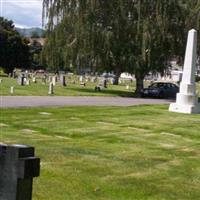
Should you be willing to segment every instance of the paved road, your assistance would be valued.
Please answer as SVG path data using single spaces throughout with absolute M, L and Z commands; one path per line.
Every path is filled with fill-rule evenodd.
M 53 97 L 45 96 L 0 96 L 0 106 L 1 108 L 28 107 L 51 106 L 129 106 L 133 105 L 150 104 L 168 104 L 172 101 L 170 100 L 148 99 L 134 98 L 111 97 L 80 97 L 82 96 L 75 97 L 57 96 Z

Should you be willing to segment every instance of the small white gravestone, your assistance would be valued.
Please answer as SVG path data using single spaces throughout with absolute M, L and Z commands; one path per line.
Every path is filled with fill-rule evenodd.
M 111 78 L 110 81 L 110 82 L 113 86 L 114 82 L 114 78 Z
M 30 80 L 28 79 L 26 79 L 26 85 L 30 85 Z
M 25 79 L 24 74 L 22 74 L 19 76 L 18 77 L 17 83 L 22 86 L 25 84 Z
M 52 82 L 50 82 L 49 85 L 49 89 L 48 94 L 50 95 L 54 93 L 54 86 Z
M 11 86 L 10 89 L 10 94 L 14 94 L 14 86 Z
M 198 102 L 198 97 L 196 93 L 195 76 L 196 65 L 197 57 L 197 31 L 193 29 L 189 31 L 188 36 L 187 45 L 186 49 L 184 65 L 183 74 L 182 80 L 180 84 L 180 90 L 178 94 L 177 92 L 176 103 L 174 103 L 170 104 L 169 111 L 181 113 L 185 113 L 189 114 L 194 113 L 200 113 L 200 106 Z
M 83 82 L 83 76 L 80 76 L 79 79 L 80 82 Z
M 130 86 L 129 88 L 129 85 L 126 85 L 126 89 L 129 90 Z
M 53 76 L 52 79 L 53 86 L 57 85 L 56 84 L 56 76 Z
M 36 77 L 32 77 L 32 82 L 35 83 L 36 83 Z
M 92 84 L 93 83 L 97 82 L 97 77 L 92 77 L 91 80 Z

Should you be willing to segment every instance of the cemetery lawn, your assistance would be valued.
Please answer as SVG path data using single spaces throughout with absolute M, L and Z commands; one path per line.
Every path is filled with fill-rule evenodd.
M 33 200 L 148 200 L 198 200 L 200 196 L 200 115 L 189 115 L 167 112 L 168 106 L 164 105 L 144 106 L 120 107 L 69 107 L 57 108 L 1 109 L 0 120 L 0 141 L 3 143 L 16 143 L 32 145 L 36 148 L 36 155 L 41 158 L 41 173 L 40 177 L 34 179 Z
M 54 94 L 49 96 L 114 96 L 129 97 L 133 97 L 134 95 L 135 86 L 135 82 L 131 83 L 128 91 L 125 87 L 125 84 L 116 86 L 117 85 L 114 85 L 108 84 L 108 88 L 103 89 L 101 92 L 95 92 L 94 89 L 97 84 L 98 83 L 92 83 L 90 82 L 86 83 L 86 87 L 80 85 L 79 81 L 78 81 L 74 84 L 73 85 L 72 80 L 69 80 L 66 87 L 61 86 L 59 82 L 57 82 L 57 84 L 54 88 Z M 17 96 L 48 96 L 48 91 L 49 85 L 48 83 L 44 84 L 43 84 L 41 80 L 39 79 L 37 83 L 32 83 L 28 85 L 21 86 L 17 84 L 17 79 L 14 79 L 6 77 L 0 77 L 3 81 L 0 84 L 0 96 L 5 95 L 7 96 L 11 95 L 10 92 L 10 87 L 14 85 L 14 95 Z
M 130 83 L 130 82 L 118 85 L 114 85 L 108 84 L 108 88 L 103 89 L 101 92 L 95 92 L 94 89 L 97 84 L 98 83 L 92 83 L 90 82 L 86 83 L 86 87 L 80 86 L 79 80 L 75 82 L 77 83 L 73 85 L 72 80 L 69 80 L 66 87 L 62 87 L 57 81 L 57 85 L 54 88 L 54 94 L 49 96 L 111 96 L 130 97 L 134 97 L 135 86 L 135 82 Z M 17 84 L 17 80 L 15 79 L 10 78 L 6 77 L 0 77 L 3 81 L 0 85 L 0 96 L 10 96 L 10 87 L 14 85 L 14 96 L 48 96 L 48 83 L 44 84 L 42 82 L 40 79 L 36 83 L 32 83 L 28 85 L 21 86 Z M 200 84 L 197 84 L 197 89 L 200 94 Z M 145 87 L 146 87 L 150 84 L 147 80 L 147 82 L 144 82 Z M 126 84 L 129 84 L 130 87 L 128 91 L 126 88 Z

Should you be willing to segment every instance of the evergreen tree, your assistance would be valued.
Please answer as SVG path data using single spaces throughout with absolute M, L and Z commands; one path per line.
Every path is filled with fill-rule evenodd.
M 26 39 L 22 38 L 19 34 L 14 28 L 13 22 L 3 18 L 4 17 L 0 17 L 0 66 L 4 69 L 5 73 L 13 72 L 11 71 L 16 67 L 24 68 L 28 68 L 30 65 L 30 57 L 28 44 Z

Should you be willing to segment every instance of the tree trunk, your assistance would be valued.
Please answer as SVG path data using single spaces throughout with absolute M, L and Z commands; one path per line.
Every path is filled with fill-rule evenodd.
M 119 80 L 121 73 L 121 69 L 118 67 L 117 66 L 115 73 L 114 82 L 113 83 L 114 85 L 118 85 L 119 84 Z
M 144 77 L 144 76 L 139 73 L 137 73 L 135 74 L 136 82 L 136 88 L 135 93 L 137 97 L 141 97 L 141 91 L 143 90 L 144 86 L 144 81 L 143 83 Z

